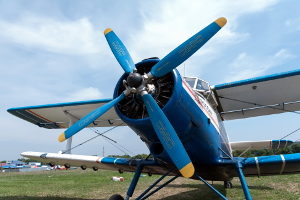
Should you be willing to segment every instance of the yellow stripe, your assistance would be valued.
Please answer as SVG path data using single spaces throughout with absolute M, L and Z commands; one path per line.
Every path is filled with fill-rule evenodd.
M 195 171 L 194 167 L 191 161 L 190 163 L 189 163 L 181 169 L 179 170 L 182 175 L 187 178 L 189 178 L 193 176 Z
M 104 33 L 105 35 L 112 31 L 112 29 L 110 28 L 108 28 L 104 30 Z
M 215 24 L 216 23 L 221 27 L 222 27 L 227 23 L 227 19 L 223 17 L 220 17 L 222 18 L 217 18 L 219 19 L 215 20 Z
M 60 134 L 58 138 L 58 141 L 61 142 L 65 141 L 66 140 L 64 132 Z

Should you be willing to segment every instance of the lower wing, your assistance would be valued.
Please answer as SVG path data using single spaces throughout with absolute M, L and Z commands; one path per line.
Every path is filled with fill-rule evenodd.
M 28 158 L 53 165 L 77 166 L 78 167 L 87 168 L 100 169 L 113 170 L 121 172 L 134 172 L 137 166 L 141 160 L 137 159 L 118 158 L 108 157 L 88 156 L 84 155 L 66 154 L 51 153 L 35 152 L 22 152 L 21 155 Z M 148 160 L 143 160 L 143 165 L 145 166 L 143 169 L 143 173 L 156 174 L 165 174 L 171 170 L 166 167 L 163 167 L 155 161 L 150 159 Z M 170 173 L 170 175 L 176 175 L 171 173 Z
M 268 156 L 252 157 L 246 158 L 242 161 L 244 173 L 248 176 L 266 176 L 270 175 L 287 174 L 291 174 L 300 173 L 300 153 L 296 153 L 292 154 L 285 154 Z

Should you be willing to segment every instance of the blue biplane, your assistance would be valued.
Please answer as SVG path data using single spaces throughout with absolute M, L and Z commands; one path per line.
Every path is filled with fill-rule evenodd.
M 212 86 L 200 79 L 191 77 L 181 77 L 176 68 L 198 50 L 226 24 L 227 20 L 223 18 L 219 18 L 176 48 L 162 59 L 150 58 L 135 64 L 125 46 L 111 29 L 107 29 L 103 32 L 114 55 L 125 72 L 121 77 L 116 85 L 113 99 L 86 101 L 14 108 L 8 110 L 11 114 L 44 128 L 53 129 L 62 129 L 67 128 L 59 137 L 60 142 L 67 140 L 68 150 L 70 148 L 72 136 L 86 127 L 107 127 L 123 124 L 131 128 L 149 148 L 152 158 L 142 159 L 132 159 L 76 155 L 69 153 L 24 152 L 20 155 L 52 164 L 61 164 L 67 167 L 78 166 L 82 168 L 107 169 L 135 172 L 125 198 L 129 199 L 133 194 L 141 173 L 158 174 L 163 175 L 136 199 L 145 199 L 180 176 L 201 180 L 222 199 L 227 199 L 224 195 L 214 188 L 207 180 L 224 181 L 224 187 L 231 187 L 231 181 L 233 177 L 239 177 L 246 200 L 252 199 L 245 177 L 250 176 L 259 176 L 300 173 L 300 153 L 292 154 L 255 157 L 233 157 L 232 150 L 265 149 L 271 149 L 285 147 L 293 142 L 286 140 L 276 140 L 252 142 L 251 141 L 230 143 L 223 125 L 223 121 L 287 112 L 297 112 L 300 108 L 300 70 L 283 73 Z M 154 186 L 167 176 L 172 176 L 168 182 L 153 190 Z M 122 195 L 114 195 L 109 199 L 123 199 Z

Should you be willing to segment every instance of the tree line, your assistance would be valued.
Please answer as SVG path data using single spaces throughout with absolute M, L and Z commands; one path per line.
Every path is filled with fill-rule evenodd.
M 266 156 L 272 155 L 287 154 L 300 153 L 300 143 L 295 143 L 297 144 L 293 144 L 285 148 L 278 149 L 272 150 L 267 149 L 261 150 L 250 150 L 246 152 L 243 155 L 242 153 L 244 152 L 239 150 L 233 151 L 233 155 L 236 157 L 240 156 L 242 154 L 242 157 L 249 157 Z

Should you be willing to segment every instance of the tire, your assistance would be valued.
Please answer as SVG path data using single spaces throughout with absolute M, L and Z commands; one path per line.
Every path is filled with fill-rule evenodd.
M 117 194 L 115 194 L 111 196 L 108 200 L 124 200 L 124 199 L 121 195 Z
M 224 181 L 224 188 L 228 189 L 233 188 L 233 185 L 231 181 Z

